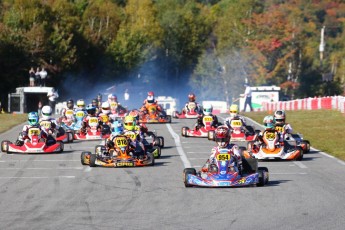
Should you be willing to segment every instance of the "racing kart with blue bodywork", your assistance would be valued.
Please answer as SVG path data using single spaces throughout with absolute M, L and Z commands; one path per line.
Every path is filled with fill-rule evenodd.
M 236 168 L 236 164 L 233 156 L 228 153 L 228 150 L 221 151 L 216 153 L 214 160 L 210 166 L 211 169 L 206 171 L 202 170 L 197 172 L 195 168 L 185 168 L 183 171 L 183 176 L 185 187 L 233 187 L 256 186 L 263 186 L 267 184 L 269 180 L 269 173 L 267 167 L 258 167 L 258 161 L 255 159 L 242 159 L 242 169 Z

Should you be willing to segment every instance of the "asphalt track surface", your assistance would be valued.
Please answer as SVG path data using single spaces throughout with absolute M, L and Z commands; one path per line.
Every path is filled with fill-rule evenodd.
M 80 151 L 93 151 L 97 141 L 77 142 L 65 145 L 65 150 L 62 154 L 23 155 L 0 153 L 0 229 L 151 229 L 314 229 L 344 229 L 345 223 L 345 184 L 344 180 L 345 170 L 345 163 L 324 153 L 314 150 L 304 156 L 303 161 L 297 162 L 278 161 L 270 162 L 259 162 L 259 166 L 267 166 L 270 174 L 270 183 L 264 187 L 228 188 L 185 188 L 182 176 L 183 168 L 191 166 L 198 170 L 206 160 L 214 143 L 204 138 L 189 138 L 181 137 L 180 132 L 182 126 L 192 127 L 194 120 L 182 120 L 174 119 L 171 124 L 148 125 L 150 130 L 155 130 L 165 138 L 165 147 L 162 152 L 162 156 L 153 167 L 133 168 L 92 168 L 80 164 Z M 21 128 L 19 126 L 0 135 L 0 140 L 6 139 L 14 141 Z

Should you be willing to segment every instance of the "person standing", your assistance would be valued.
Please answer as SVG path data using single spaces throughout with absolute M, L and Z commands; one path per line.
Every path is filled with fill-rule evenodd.
M 56 100 L 59 96 L 57 90 L 56 92 L 54 88 L 52 88 L 52 90 L 47 94 L 49 102 L 49 105 L 52 109 L 53 113 L 55 113 L 55 108 Z
M 41 112 L 43 105 L 41 101 L 39 101 L 38 104 L 38 114 L 41 114 Z
M 45 87 L 46 85 L 47 72 L 44 68 L 43 66 L 39 74 L 40 76 L 41 81 L 41 85 Z
M 35 73 L 36 85 L 38 86 L 42 86 L 41 83 L 40 70 L 38 66 Z
M 243 111 L 246 111 L 247 105 L 249 105 L 250 111 L 253 111 L 252 104 L 252 94 L 251 87 L 247 84 L 243 85 L 245 86 L 245 91 L 244 95 L 245 99 L 244 107 Z
M 31 67 L 31 69 L 29 71 L 29 86 L 31 87 L 35 86 L 35 72 L 33 67 Z

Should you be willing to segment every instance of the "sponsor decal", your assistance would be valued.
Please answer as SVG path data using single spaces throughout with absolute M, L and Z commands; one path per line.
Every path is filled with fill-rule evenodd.
M 125 166 L 134 166 L 134 163 L 132 162 L 120 162 L 116 163 L 116 166 L 120 167 Z

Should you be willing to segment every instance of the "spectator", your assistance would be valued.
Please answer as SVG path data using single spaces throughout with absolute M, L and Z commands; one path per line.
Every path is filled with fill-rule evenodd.
M 59 96 L 57 90 L 56 92 L 54 88 L 52 88 L 52 90 L 47 94 L 49 102 L 49 105 L 52 109 L 53 113 L 55 113 L 55 108 L 56 100 Z
M 249 105 L 250 111 L 253 111 L 252 104 L 252 94 L 251 87 L 247 84 L 244 85 L 246 89 L 245 90 L 244 96 L 245 98 L 244 108 L 243 111 L 246 111 L 247 105 Z
M 35 72 L 33 67 L 31 67 L 31 69 L 29 71 L 29 86 L 31 87 L 35 86 Z
M 39 101 L 38 104 L 38 114 L 41 114 L 42 106 L 43 106 L 41 101 Z
M 41 81 L 41 85 L 45 87 L 46 85 L 47 72 L 44 68 L 43 66 L 42 69 L 39 74 L 40 76 Z
M 38 66 L 35 74 L 36 81 L 36 85 L 38 86 L 42 86 L 41 83 L 40 70 Z

